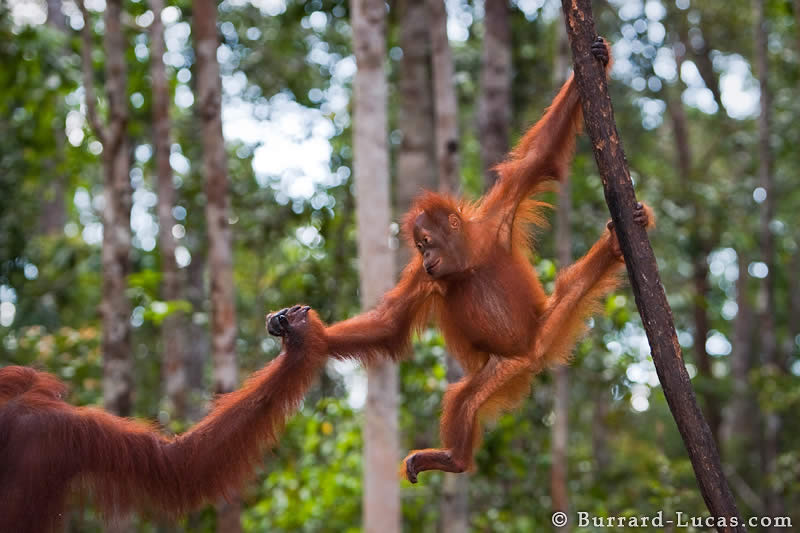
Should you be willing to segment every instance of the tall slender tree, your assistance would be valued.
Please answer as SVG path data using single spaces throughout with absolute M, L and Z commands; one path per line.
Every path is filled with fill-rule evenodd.
M 447 14 L 444 0 L 427 0 L 428 10 L 428 24 L 432 49 L 432 71 L 434 95 L 435 123 L 435 140 L 439 189 L 444 192 L 455 193 L 459 190 L 460 171 L 459 160 L 459 141 L 457 99 L 454 84 L 454 68 L 451 50 L 447 34 Z
M 553 511 L 568 512 L 569 505 L 567 484 L 568 476 L 568 466 L 567 451 L 569 427 L 569 378 L 567 366 L 560 366 L 555 370 L 554 391 L 554 422 L 552 426 L 552 461 L 550 482 Z M 559 267 L 563 269 L 572 263 L 571 240 L 571 197 L 570 182 L 568 178 L 561 183 L 558 195 L 558 208 L 556 212 L 556 250 Z M 557 48 L 554 63 L 554 87 L 562 86 L 568 75 L 569 61 L 569 46 L 565 30 L 558 20 L 555 25 Z M 570 526 L 566 523 L 558 530 L 567 532 Z
M 66 208 L 65 197 L 66 179 L 61 165 L 64 160 L 64 150 L 66 143 L 65 134 L 63 128 L 53 127 L 54 133 L 55 148 L 53 156 L 48 163 L 50 170 L 50 183 L 46 190 L 43 204 L 40 213 L 40 224 L 42 233 L 46 235 L 57 235 L 62 233 L 66 222 Z M 67 28 L 66 17 L 62 14 L 62 0 L 47 0 L 47 25 L 60 32 L 66 34 Z M 63 120 L 63 116 L 58 112 L 56 120 Z
M 702 204 L 702 198 L 695 192 L 697 188 L 692 186 L 698 177 L 693 170 L 702 166 L 695 161 L 685 109 L 680 95 L 683 85 L 679 80 L 677 88 L 666 87 L 664 91 L 675 149 L 678 180 L 683 190 L 687 191 L 684 204 L 692 213 L 689 229 L 688 249 L 691 266 L 692 302 L 692 315 L 694 339 L 694 357 L 699 373 L 708 384 L 713 380 L 711 357 L 705 347 L 710 328 L 710 320 L 708 316 L 708 300 L 710 290 L 707 259 L 717 239 L 712 218 Z M 675 19 L 672 47 L 677 65 L 677 71 L 681 72 L 687 53 L 694 48 L 692 42 L 703 41 L 702 47 L 694 49 L 693 57 L 698 68 L 703 70 L 702 77 L 722 109 L 718 78 L 711 67 L 710 49 L 704 39 L 690 39 L 687 13 L 669 5 L 668 10 Z M 719 442 L 719 433 L 722 422 L 722 410 L 714 389 L 708 386 L 702 395 L 704 413 L 716 441 Z M 724 111 L 716 118 L 722 125 L 728 125 Z
M 478 107 L 478 131 L 484 179 L 487 187 L 491 186 L 497 179 L 496 173 L 491 170 L 493 166 L 502 161 L 509 149 L 509 135 L 511 116 L 511 87 L 512 65 L 511 38 L 510 7 L 507 0 L 493 0 L 485 3 L 484 33 L 481 61 L 480 88 Z
M 382 294 L 392 287 L 394 276 L 394 256 L 389 244 L 391 211 L 390 202 L 387 101 L 388 94 L 384 68 L 386 52 L 386 10 L 384 0 L 354 0 L 351 5 L 351 18 L 355 55 L 358 68 L 354 82 L 353 158 L 358 232 L 359 264 L 362 308 L 375 306 Z M 399 482 L 395 474 L 399 451 L 397 417 L 397 368 L 391 361 L 369 365 L 366 411 L 363 500 L 364 528 L 367 533 L 395 533 L 400 531 L 400 511 Z
M 795 19 L 795 37 L 797 41 L 797 49 L 796 53 L 800 53 L 800 0 L 793 0 L 793 12 Z
M 427 9 L 424 0 L 401 0 L 398 4 L 400 12 L 400 44 L 404 54 L 400 63 L 398 84 L 399 102 L 398 126 L 403 136 L 397 156 L 397 176 L 394 182 L 395 205 L 397 216 L 405 213 L 421 188 L 435 190 L 437 186 L 437 176 L 434 149 L 434 125 L 430 58 L 431 59 L 430 41 L 427 25 Z M 396 256 L 397 273 L 407 263 L 409 256 L 407 247 L 399 245 Z
M 162 285 L 162 298 L 171 303 L 183 297 L 183 285 L 175 258 L 176 242 L 172 232 L 175 221 L 173 214 L 176 195 L 170 163 L 170 142 L 169 91 L 163 56 L 165 51 L 164 28 L 161 16 L 164 6 L 164 0 L 149 0 L 155 18 L 150 28 L 151 38 L 151 65 L 154 155 L 157 179 L 157 209 L 159 228 L 158 238 L 161 257 Z M 186 321 L 181 310 L 172 312 L 162 323 L 163 369 L 166 392 L 173 415 L 182 418 L 186 408 L 186 373 L 185 358 L 186 336 Z
M 692 192 L 693 172 L 692 154 L 688 127 L 683 103 L 678 95 L 672 95 L 670 89 L 667 89 L 667 108 L 671 123 L 676 152 L 676 167 L 679 173 L 679 181 L 688 192 L 688 206 L 693 213 L 689 239 L 689 253 L 692 266 L 691 274 L 693 290 L 693 311 L 695 358 L 700 375 L 709 383 L 713 378 L 710 356 L 706 348 L 706 342 L 710 329 L 707 309 L 709 290 L 707 258 L 711 251 L 711 242 L 701 229 L 704 224 L 704 211 L 700 206 L 696 197 Z M 721 408 L 712 390 L 703 393 L 704 411 L 715 440 L 719 443 L 719 431 L 722 420 Z M 683 61 L 683 55 L 678 50 L 685 50 L 685 46 L 681 44 L 676 49 L 676 60 L 679 72 Z
M 757 449 L 757 444 L 754 439 L 758 416 L 753 399 L 749 376 L 753 363 L 752 350 L 753 346 L 753 315 L 748 296 L 748 262 L 744 255 L 744 251 L 740 248 L 737 252 L 738 277 L 736 285 L 736 294 L 737 312 L 733 326 L 734 333 L 732 350 L 730 355 L 733 392 L 727 425 L 729 435 L 726 441 L 732 444 L 732 450 L 736 456 L 743 454 L 747 455 L 749 450 Z
M 771 223 L 775 214 L 775 192 L 773 170 L 773 155 L 770 143 L 771 131 L 771 91 L 769 81 L 768 35 L 765 0 L 755 0 L 755 33 L 756 69 L 760 87 L 760 112 L 758 123 L 759 182 L 764 196 L 760 214 L 760 255 L 768 270 L 763 280 L 764 304 L 759 314 L 759 333 L 761 357 L 765 370 L 774 377 L 780 370 L 775 319 L 776 312 L 775 291 L 775 242 L 771 227 Z M 763 432 L 762 455 L 763 467 L 767 480 L 766 493 L 766 511 L 772 516 L 781 516 L 783 509 L 780 492 L 775 486 L 779 451 L 779 436 L 781 429 L 781 420 L 777 413 L 769 411 L 765 415 Z
M 238 368 L 235 347 L 237 332 L 233 278 L 232 232 L 229 224 L 230 212 L 229 183 L 226 152 L 222 130 L 221 109 L 221 82 L 219 65 L 217 59 L 218 40 L 216 23 L 217 19 L 217 6 L 215 0 L 199 0 L 194 3 L 193 32 L 195 37 L 197 102 L 196 109 L 202 123 L 203 151 L 203 162 L 205 173 L 206 214 L 208 247 L 208 263 L 210 280 L 211 324 L 211 335 L 214 389 L 215 393 L 226 393 L 235 389 L 238 378 Z M 241 505 L 240 499 L 236 496 L 218 505 L 217 530 L 221 533 L 233 533 L 241 531 L 240 517 Z
M 130 180 L 130 154 L 127 130 L 128 116 L 126 49 L 121 19 L 123 13 L 122 0 L 107 0 L 104 16 L 104 46 L 106 61 L 105 85 L 108 103 L 107 125 L 99 118 L 94 88 L 94 72 L 91 55 L 93 38 L 92 19 L 82 0 L 78 4 L 84 17 L 82 56 L 83 81 L 86 100 L 87 118 L 95 134 L 103 145 L 104 202 L 103 217 L 102 269 L 103 273 L 101 310 L 103 321 L 102 346 L 104 374 L 103 379 L 104 406 L 111 412 L 124 416 L 131 415 L 133 382 L 130 337 L 130 307 L 126 296 L 127 276 L 130 271 L 131 227 L 130 220 L 132 190 Z
M 451 49 L 447 33 L 447 14 L 445 0 L 427 0 L 428 12 L 428 26 L 432 48 L 432 72 L 434 96 L 434 142 L 439 191 L 455 195 L 460 190 L 460 157 L 457 97 L 454 82 L 454 67 Z M 467 476 L 449 473 L 444 473 L 441 507 L 442 533 L 461 533 L 469 530 Z M 449 382 L 457 382 L 462 376 L 462 369 L 452 357 L 448 357 L 446 375 Z
M 787 357 L 794 353 L 800 346 L 800 243 L 796 243 L 798 244 L 791 256 L 790 261 L 788 266 L 789 270 L 789 323 L 788 325 L 789 335 L 786 342 L 786 349 L 785 353 Z M 795 19 L 795 29 L 797 42 L 796 57 L 800 56 L 800 0 L 794 0 L 793 4 L 793 8 Z M 800 78 L 797 83 L 800 85 Z
M 786 343 L 786 355 L 788 356 L 794 353 L 797 349 L 800 338 L 800 245 L 792 254 L 788 264 L 789 296 L 789 319 L 788 328 L 789 334 Z
M 187 340 L 185 354 L 187 389 L 187 408 L 186 415 L 189 420 L 194 421 L 200 420 L 204 413 L 203 405 L 200 400 L 205 390 L 204 383 L 204 369 L 209 357 L 209 345 L 208 332 L 205 325 L 194 320 L 187 320 Z M 191 306 L 193 312 L 202 312 L 206 301 L 206 256 L 203 250 L 198 249 L 192 251 L 191 262 L 186 268 L 186 297 Z

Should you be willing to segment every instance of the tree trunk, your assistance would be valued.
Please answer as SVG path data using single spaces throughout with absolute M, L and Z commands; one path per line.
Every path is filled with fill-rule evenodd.
M 512 64 L 510 10 L 507 0 L 494 0 L 485 3 L 484 36 L 481 64 L 480 83 L 480 91 L 478 105 L 478 132 L 484 179 L 487 190 L 496 180 L 498 175 L 491 169 L 504 159 L 509 149 L 509 133 L 511 117 L 511 84 Z
M 159 225 L 159 247 L 161 256 L 162 286 L 162 298 L 168 302 L 173 302 L 183 297 L 182 283 L 175 258 L 176 243 L 172 231 L 175 221 L 172 214 L 176 196 L 170 162 L 170 147 L 169 91 L 163 57 L 165 48 L 161 13 L 164 7 L 164 0 L 149 0 L 154 17 L 151 27 L 151 65 L 154 155 L 157 178 L 157 209 Z M 186 403 L 186 369 L 185 365 L 186 321 L 182 310 L 170 314 L 162 323 L 163 367 L 166 393 L 171 414 L 180 419 L 185 415 Z
M 569 427 L 568 423 L 569 407 L 569 383 L 567 366 L 560 366 L 555 369 L 554 394 L 554 423 L 552 427 L 551 446 L 552 461 L 550 483 L 552 506 L 553 511 L 568 513 L 569 504 L 567 483 L 568 477 L 568 468 L 567 451 Z M 571 204 L 570 183 L 568 179 L 562 182 L 558 195 L 558 204 L 556 214 L 556 247 L 558 263 L 561 269 L 567 268 L 572 262 L 570 221 L 571 217 Z M 566 36 L 560 25 L 556 25 L 557 37 L 557 52 L 554 63 L 554 83 L 557 88 L 566 80 L 568 65 L 568 44 Z M 566 523 L 557 530 L 568 531 L 570 526 Z
M 218 394 L 233 391 L 237 385 L 236 332 L 235 297 L 233 279 L 232 231 L 229 225 L 230 205 L 227 160 L 221 122 L 221 82 L 217 54 L 218 42 L 216 26 L 217 9 L 215 0 L 196 0 L 193 19 L 195 41 L 197 74 L 196 78 L 197 100 L 196 108 L 202 123 L 203 149 L 203 163 L 205 171 L 206 213 L 208 245 L 208 260 L 210 280 L 211 328 L 214 392 Z M 240 498 L 236 495 L 218 506 L 217 531 L 227 533 L 241 531 L 239 516 L 241 508 Z
M 47 14 L 47 24 L 60 31 L 66 31 L 68 26 L 67 25 L 66 18 L 62 11 L 62 0 L 46 0 Z
M 555 371 L 554 396 L 554 421 L 551 431 L 552 447 L 551 452 L 552 462 L 550 476 L 550 488 L 552 503 L 552 510 L 567 513 L 569 508 L 569 500 L 567 483 L 568 477 L 568 462 L 567 458 L 569 389 L 568 368 L 560 365 Z M 563 527 L 556 527 L 560 531 L 570 531 L 569 524 L 565 523 Z
M 62 166 L 64 159 L 65 135 L 63 127 L 54 127 L 54 135 L 55 149 L 53 157 L 49 160 L 47 166 L 50 172 L 51 180 L 48 188 L 44 191 L 43 200 L 40 211 L 40 230 L 44 235 L 53 236 L 63 234 L 64 226 L 66 222 L 65 179 Z M 61 10 L 62 6 L 62 0 L 47 0 L 47 25 L 66 35 L 67 31 L 66 19 Z M 60 113 L 61 109 L 59 105 L 59 118 L 63 119 Z
M 469 478 L 467 473 L 458 474 L 450 473 L 443 473 L 442 494 L 440 502 L 440 518 L 439 533 L 466 533 L 470 530 L 469 525 Z M 462 378 L 463 372 L 457 361 L 448 354 L 447 359 L 447 368 L 446 377 L 449 383 L 454 383 Z
M 397 174 L 394 185 L 396 214 L 400 216 L 407 211 L 416 195 L 423 189 L 437 190 L 437 177 L 434 150 L 434 117 L 430 71 L 430 41 L 427 25 L 427 12 L 425 0 L 400 0 L 400 42 L 403 52 L 399 75 L 399 104 L 398 125 L 404 136 L 397 157 Z M 396 271 L 400 272 L 409 259 L 408 247 L 400 245 L 396 255 Z
M 737 300 L 737 314 L 733 325 L 734 335 L 731 356 L 731 372 L 733 387 L 729 419 L 726 425 L 728 430 L 724 440 L 732 445 L 732 457 L 750 456 L 757 447 L 756 439 L 758 435 L 755 422 L 759 418 L 755 404 L 749 377 L 753 364 L 752 352 L 753 344 L 752 312 L 748 297 L 748 262 L 744 256 L 744 252 L 740 249 L 737 253 L 739 275 L 736 286 Z M 740 463 L 747 465 L 753 461 L 746 460 Z
M 454 71 L 452 55 L 447 34 L 447 14 L 444 0 L 427 0 L 428 10 L 428 21 L 432 50 L 432 70 L 434 94 L 435 122 L 435 138 L 437 166 L 440 191 L 452 194 L 458 192 L 460 185 L 458 115 L 456 94 L 453 81 Z
M 695 356 L 699 373 L 708 384 L 712 383 L 713 377 L 711 365 L 711 358 L 705 346 L 709 331 L 709 321 L 707 313 L 709 286 L 707 275 L 708 271 L 707 258 L 710 252 L 710 245 L 700 233 L 699 227 L 703 224 L 703 214 L 692 191 L 693 174 L 692 156 L 684 107 L 679 97 L 667 97 L 667 108 L 671 121 L 677 156 L 677 168 L 680 175 L 679 180 L 689 197 L 688 206 L 691 210 L 693 223 L 690 229 L 689 252 L 692 265 L 692 282 L 694 290 L 693 305 L 693 314 L 695 345 Z M 719 443 L 719 431 L 722 420 L 720 405 L 713 392 L 705 392 L 703 396 L 706 417 L 716 442 Z M 677 56 L 678 71 L 683 61 L 683 56 Z
M 206 363 L 209 358 L 209 344 L 207 324 L 199 320 L 195 320 L 193 316 L 199 316 L 205 311 L 206 299 L 206 258 L 201 243 L 205 242 L 203 228 L 196 228 L 198 245 L 192 252 L 190 264 L 186 268 L 186 296 L 192 307 L 193 313 L 191 320 L 187 320 L 187 342 L 185 351 L 186 363 L 186 376 L 188 388 L 186 418 L 194 424 L 206 415 L 206 404 L 204 397 L 206 391 L 204 375 Z M 186 521 L 185 530 L 190 531 L 200 530 L 204 522 L 201 511 L 196 511 L 189 514 Z
M 775 204 L 773 180 L 773 158 L 770 144 L 771 128 L 771 96 L 769 84 L 768 51 L 768 32 L 764 0 L 755 0 L 756 71 L 760 84 L 760 114 L 758 122 L 759 138 L 759 180 L 766 196 L 761 206 L 760 229 L 760 248 L 761 258 L 767 266 L 767 274 L 763 281 L 764 307 L 760 310 L 759 323 L 759 331 L 760 345 L 764 369 L 774 377 L 779 371 L 779 367 L 775 320 L 776 311 L 774 281 L 776 272 L 774 239 L 770 226 L 774 216 Z M 775 487 L 779 449 L 779 436 L 781 429 L 781 420 L 777 413 L 767 412 L 764 417 L 764 433 L 762 449 L 762 460 L 766 484 L 765 496 L 767 514 L 771 516 L 784 515 L 780 491 Z
M 721 113 L 726 112 L 721 97 L 721 92 L 719 84 L 719 80 L 714 70 L 713 61 L 711 55 L 711 49 L 703 39 L 703 46 L 694 50 L 693 58 L 699 72 L 707 88 L 711 91 Z M 685 43 L 690 43 L 692 40 L 686 40 Z
M 454 69 L 452 55 L 447 34 L 447 14 L 444 0 L 427 0 L 428 26 L 432 49 L 432 67 L 435 117 L 434 124 L 436 165 L 439 191 L 446 194 L 456 194 L 460 189 L 460 172 L 457 98 L 454 83 Z M 469 523 L 468 508 L 468 477 L 444 472 L 441 505 L 441 533 L 458 533 L 467 532 Z M 461 370 L 448 354 L 448 381 L 452 383 L 461 378 Z
M 724 474 L 712 434 L 698 406 L 688 373 L 684 365 L 671 313 L 660 279 L 654 255 L 644 228 L 634 223 L 633 216 L 636 199 L 614 118 L 606 83 L 605 70 L 589 50 L 596 36 L 591 9 L 591 0 L 561 0 L 572 48 L 576 80 L 581 95 L 585 126 L 593 146 L 595 157 L 603 182 L 606 199 L 623 254 L 636 301 L 651 348 L 654 362 L 663 391 L 686 447 L 705 503 L 713 516 L 726 518 L 726 523 L 743 523 Z M 744 527 L 731 527 L 719 526 L 718 531 L 745 531 Z
M 185 351 L 186 361 L 186 376 L 188 388 L 187 415 L 188 419 L 195 422 L 201 419 L 205 413 L 202 397 L 205 390 L 204 381 L 204 369 L 209 356 L 208 332 L 205 324 L 198 323 L 192 318 L 187 325 L 188 337 Z M 186 296 L 193 309 L 193 313 L 203 313 L 206 300 L 205 278 L 206 266 L 205 256 L 197 249 L 192 255 L 191 263 L 186 267 L 187 275 Z
M 129 304 L 125 293 L 130 265 L 131 230 L 130 225 L 131 197 L 132 193 L 129 176 L 130 158 L 126 128 L 128 119 L 127 90 L 124 35 L 121 27 L 122 0 L 108 0 L 104 15 L 104 45 L 106 56 L 106 89 L 109 113 L 108 126 L 104 125 L 97 114 L 91 55 L 93 36 L 91 17 L 82 1 L 78 3 L 84 19 L 82 55 L 83 82 L 86 96 L 87 117 L 94 132 L 103 145 L 104 200 L 103 217 L 103 241 L 101 259 L 103 273 L 101 311 L 103 323 L 102 348 L 104 368 L 103 383 L 104 405 L 107 410 L 121 416 L 130 416 L 132 409 L 132 364 L 130 344 L 130 317 Z
M 384 0 L 354 0 L 351 5 L 354 50 L 358 67 L 354 82 L 353 160 L 357 211 L 361 304 L 364 309 L 374 307 L 384 293 L 391 288 L 394 280 L 394 257 L 389 245 L 391 209 L 390 204 L 387 103 L 387 86 L 384 72 L 386 25 L 386 13 Z M 399 486 L 396 471 L 399 454 L 397 416 L 397 368 L 392 362 L 385 361 L 368 367 L 368 384 L 364 438 L 365 446 L 363 501 L 364 529 L 367 533 L 395 533 L 400 531 L 400 507 Z
M 793 9 L 795 20 L 795 28 L 797 43 L 797 49 L 795 52 L 796 54 L 800 54 L 800 0 L 793 0 Z
M 798 342 L 800 342 L 800 249 L 795 249 L 790 259 L 788 281 L 789 279 L 789 321 L 788 325 L 789 333 L 789 337 L 787 341 L 787 348 L 785 352 L 788 359 L 798 350 Z
M 100 310 L 102 316 L 103 398 L 105 410 L 121 416 L 130 416 L 132 412 L 133 378 L 131 343 L 130 307 L 126 294 L 128 276 L 130 269 L 131 228 L 130 223 L 132 192 L 129 175 L 130 169 L 129 143 L 126 130 L 128 118 L 127 97 L 127 71 L 125 59 L 125 44 L 121 21 L 123 11 L 121 0 L 107 0 L 104 15 L 104 47 L 106 55 L 106 91 L 108 102 L 108 124 L 103 124 L 99 117 L 94 89 L 94 75 L 91 54 L 93 42 L 93 23 L 83 1 L 79 0 L 78 5 L 84 20 L 82 35 L 82 71 L 88 121 L 94 133 L 103 145 L 102 163 L 104 180 L 103 235 L 101 258 L 102 270 L 102 292 Z M 113 533 L 124 533 L 131 530 L 130 517 L 124 517 L 109 525 L 108 530 Z
M 105 144 L 103 153 L 106 170 L 103 249 L 102 257 L 104 277 L 103 282 L 103 300 L 104 330 L 103 334 L 104 374 L 104 404 L 107 409 L 122 416 L 130 416 L 132 409 L 132 391 L 133 385 L 130 340 L 130 310 L 126 295 L 127 277 L 130 271 L 130 258 L 131 238 L 130 219 L 132 191 L 129 177 L 130 167 L 129 145 L 126 130 L 128 115 L 124 33 L 121 26 L 122 0 L 109 0 L 105 13 L 105 49 L 107 56 L 107 89 L 109 104 L 111 136 Z
M 608 444 L 609 438 L 608 416 L 609 406 L 609 390 L 606 385 L 602 389 L 596 390 L 593 396 L 593 417 L 591 438 L 595 471 L 601 476 L 608 470 L 611 460 Z

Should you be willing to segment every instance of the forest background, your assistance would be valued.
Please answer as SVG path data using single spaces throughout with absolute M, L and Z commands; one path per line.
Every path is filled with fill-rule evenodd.
M 358 205 L 374 206 L 390 221 L 383 244 L 399 271 L 406 256 L 397 235 L 397 221 L 419 187 L 451 187 L 474 199 L 494 181 L 490 167 L 541 114 L 571 66 L 559 2 L 548 0 L 392 0 L 365 26 L 352 17 L 375 16 L 375 1 L 361 0 L 361 15 L 339 0 L 167 0 L 0 0 L 0 205 L 0 365 L 25 364 L 51 371 L 70 384 L 71 401 L 157 421 L 167 432 L 179 432 L 201 417 L 215 393 L 230 390 L 276 354 L 280 345 L 264 331 L 264 313 L 304 301 L 330 321 L 351 317 L 377 288 L 358 276 L 372 258 L 359 255 Z M 800 193 L 791 188 L 800 167 L 798 108 L 800 77 L 800 1 L 613 0 L 594 4 L 598 31 L 612 43 L 615 61 L 609 88 L 638 197 L 654 207 L 659 225 L 651 237 L 693 385 L 719 445 L 726 473 L 744 516 L 788 516 L 800 524 L 800 427 L 792 423 L 800 403 L 800 243 L 796 229 Z M 603 516 L 704 515 L 706 511 L 676 427 L 665 403 L 630 291 L 624 287 L 608 298 L 567 369 L 540 375 L 523 407 L 491 424 L 471 475 L 426 474 L 419 485 L 400 484 L 393 469 L 371 469 L 372 462 L 399 463 L 404 450 L 435 446 L 441 393 L 458 372 L 434 328 L 414 340 L 412 358 L 378 377 L 391 385 L 368 393 L 366 372 L 356 365 L 330 363 L 257 475 L 234 501 L 195 513 L 177 525 L 137 516 L 118 527 L 138 531 L 370 531 L 400 531 L 549 531 L 553 510 L 584 511 Z M 537 231 L 536 269 L 550 290 L 559 265 L 583 254 L 605 229 L 608 212 L 588 142 L 581 137 L 566 192 L 552 195 L 552 227 Z M 387 83 L 373 85 L 378 103 L 386 102 L 386 129 L 376 142 L 386 159 L 355 188 L 353 80 L 368 73 Z M 372 39 L 383 60 L 357 70 L 353 38 Z M 70 513 L 69 531 L 99 531 L 104 527 L 90 507 Z M 391 444 L 365 456 L 366 435 L 378 434 Z M 383 491 L 363 491 L 366 471 Z M 360 119 L 375 127 L 383 119 L 365 115 Z

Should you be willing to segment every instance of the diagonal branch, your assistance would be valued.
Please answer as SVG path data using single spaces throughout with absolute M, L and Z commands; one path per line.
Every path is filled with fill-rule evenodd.
M 605 196 L 620 243 L 637 305 L 651 348 L 653 359 L 664 394 L 691 460 L 702 496 L 720 532 L 746 531 L 724 473 L 711 431 L 698 406 L 688 373 L 684 364 L 672 316 L 659 275 L 655 257 L 644 228 L 633 221 L 636 199 L 621 142 L 617 131 L 603 67 L 589 51 L 596 36 L 590 0 L 562 0 L 575 66 L 575 76 L 582 99 L 586 130 L 590 137 L 604 187 Z
M 93 44 L 93 39 L 89 13 L 85 5 L 84 0 L 76 0 L 84 21 L 84 25 L 82 29 L 82 43 L 81 52 L 83 81 L 87 111 L 87 117 L 90 125 L 94 133 L 99 139 L 103 145 L 104 149 L 108 150 L 107 143 L 109 139 L 109 133 L 103 125 L 99 118 L 97 111 L 97 102 L 94 90 L 93 73 L 93 69 L 91 55 Z

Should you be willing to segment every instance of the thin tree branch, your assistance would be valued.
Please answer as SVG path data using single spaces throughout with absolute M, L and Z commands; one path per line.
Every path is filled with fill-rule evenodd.
M 576 79 L 581 94 L 586 130 L 590 137 L 604 187 L 605 195 L 624 257 L 635 298 L 650 345 L 655 366 L 666 399 L 688 452 L 703 497 L 710 512 L 717 520 L 717 530 L 721 532 L 745 531 L 736 503 L 724 474 L 712 434 L 698 406 L 688 373 L 684 364 L 672 316 L 658 272 L 656 260 L 644 228 L 633 221 L 636 200 L 627 164 L 615 123 L 604 68 L 590 51 L 596 36 L 590 0 L 561 0 L 572 48 Z

